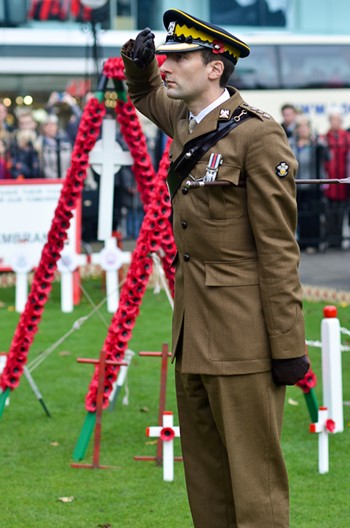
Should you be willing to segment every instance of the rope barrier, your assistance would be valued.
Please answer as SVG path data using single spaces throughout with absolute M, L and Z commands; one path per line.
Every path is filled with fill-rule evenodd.
M 322 348 L 322 344 L 321 341 L 313 340 L 306 340 L 306 342 L 307 346 L 315 348 Z M 347 329 L 343 327 L 340 327 L 341 334 L 345 335 L 350 336 L 350 331 Z M 349 351 L 350 351 L 350 346 L 345 345 L 341 344 L 340 348 L 342 352 Z
M 108 325 L 100 311 L 100 309 L 107 301 L 107 295 L 96 306 L 94 303 L 85 288 L 80 284 L 80 288 L 93 308 L 93 310 L 85 316 L 81 317 L 74 322 L 71 329 L 60 337 L 59 339 L 28 364 L 28 371 L 31 373 L 55 350 L 71 335 L 76 331 L 80 329 L 82 325 L 96 313 L 96 311 L 103 323 L 108 329 Z M 120 282 L 118 290 L 122 286 L 126 279 Z M 111 292 L 110 291 L 110 295 L 114 294 L 116 290 L 115 290 Z
M 45 360 L 48 357 L 71 335 L 76 331 L 80 329 L 82 325 L 96 313 L 100 318 L 107 329 L 109 325 L 100 311 L 100 309 L 107 301 L 108 296 L 107 295 L 96 305 L 91 298 L 89 294 L 80 282 L 80 288 L 83 293 L 93 308 L 93 310 L 85 316 L 81 317 L 74 322 L 71 329 L 64 334 L 54 343 L 29 363 L 27 368 L 30 373 L 40 366 Z M 170 305 L 173 309 L 173 302 L 169 288 L 165 279 L 165 275 L 162 267 L 161 267 L 159 258 L 154 252 L 151 255 L 156 266 L 158 277 L 165 292 Z M 119 291 L 126 279 L 123 279 L 119 284 Z M 109 295 L 113 295 L 115 293 L 116 289 L 109 293 Z
M 306 344 L 310 347 L 317 348 L 322 348 L 322 343 L 319 341 L 306 340 Z M 341 345 L 340 348 L 342 352 L 349 351 L 350 351 L 350 346 L 345 345 Z

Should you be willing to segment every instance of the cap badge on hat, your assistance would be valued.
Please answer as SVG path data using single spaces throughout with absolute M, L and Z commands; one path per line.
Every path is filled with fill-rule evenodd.
M 171 21 L 173 22 L 170 22 L 168 27 L 167 34 L 168 35 L 170 36 L 174 34 L 175 27 L 176 25 L 176 21 Z

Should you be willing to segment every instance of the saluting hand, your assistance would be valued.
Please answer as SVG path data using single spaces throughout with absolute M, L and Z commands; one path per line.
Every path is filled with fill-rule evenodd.
M 144 69 L 147 65 L 151 63 L 155 55 L 155 50 L 154 39 L 155 37 L 150 28 L 146 28 L 137 35 L 131 54 L 131 57 L 133 61 L 140 69 Z

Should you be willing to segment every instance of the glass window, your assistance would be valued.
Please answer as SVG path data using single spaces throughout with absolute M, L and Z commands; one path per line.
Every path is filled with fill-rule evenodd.
M 210 20 L 215 24 L 221 25 L 275 27 L 287 27 L 287 0 L 221 0 L 218 2 L 215 0 L 210 0 Z
M 269 45 L 257 45 L 251 47 L 251 52 L 248 58 L 242 59 L 238 61 L 234 74 L 229 83 L 235 86 L 239 89 L 261 89 L 278 88 L 280 83 L 279 80 L 279 76 L 277 56 L 277 50 L 275 46 Z
M 350 50 L 349 46 L 343 45 L 286 45 L 280 47 L 280 60 L 282 76 L 282 88 L 317 88 L 346 87 L 350 86 Z

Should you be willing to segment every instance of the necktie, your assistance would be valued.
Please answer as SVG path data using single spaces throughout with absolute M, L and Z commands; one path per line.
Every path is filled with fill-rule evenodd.
M 190 134 L 192 133 L 197 124 L 197 122 L 195 118 L 193 117 L 191 117 L 188 125 L 188 129 Z

